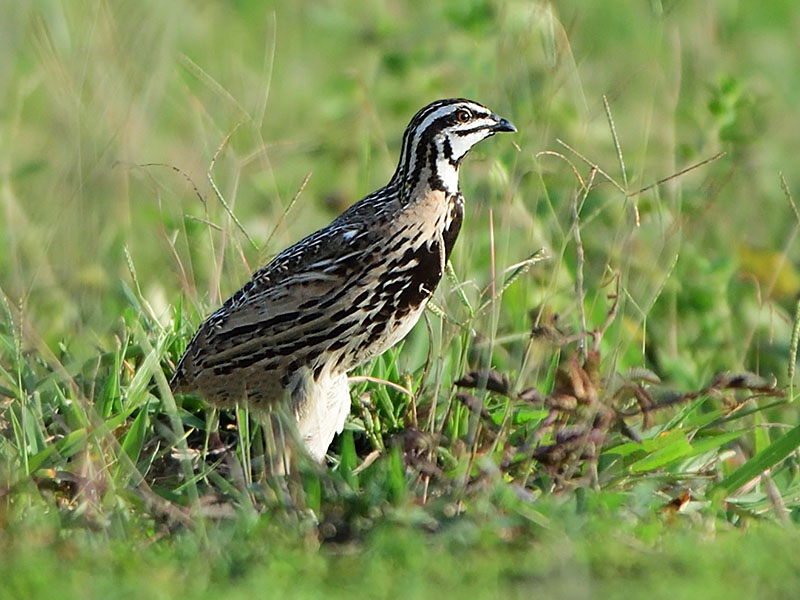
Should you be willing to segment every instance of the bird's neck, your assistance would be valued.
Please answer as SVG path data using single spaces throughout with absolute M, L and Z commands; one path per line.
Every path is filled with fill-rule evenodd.
M 429 143 L 402 153 L 401 160 L 391 182 L 399 187 L 402 204 L 413 202 L 415 198 L 425 197 L 430 191 L 442 191 L 449 197 L 460 193 L 459 178 L 459 171 L 460 161 L 455 161 L 449 158 L 445 150 L 432 141 Z

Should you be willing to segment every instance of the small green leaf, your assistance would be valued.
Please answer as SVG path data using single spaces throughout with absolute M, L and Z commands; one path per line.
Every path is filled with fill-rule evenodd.
M 519 425 L 531 422 L 540 422 L 546 418 L 549 414 L 549 411 L 544 409 L 526 408 L 522 408 L 517 410 L 514 416 L 514 424 Z
M 762 426 L 765 420 L 762 413 L 760 411 L 754 415 L 754 420 L 756 427 L 754 430 L 755 446 L 755 453 L 757 454 L 763 451 L 769 446 L 770 440 L 768 429 Z
M 730 432 L 706 437 L 692 444 L 692 451 L 689 456 L 695 456 L 713 450 L 738 438 L 746 432 L 742 430 Z
M 692 448 L 683 432 L 676 432 L 679 434 L 676 439 L 669 444 L 650 454 L 644 458 L 634 463 L 630 466 L 631 472 L 638 473 L 654 470 L 678 459 L 688 455 L 692 452 Z
M 352 489 L 358 490 L 358 477 L 353 472 L 357 465 L 358 459 L 351 431 L 345 430 L 341 436 L 341 451 L 339 471 Z
M 130 428 L 124 437 L 121 446 L 131 459 L 134 464 L 137 462 L 142 448 L 144 444 L 147 427 L 149 421 L 148 416 L 148 410 L 149 402 L 146 402 L 139 411 Z
M 398 449 L 394 448 L 389 457 L 387 480 L 391 499 L 395 504 L 399 504 L 405 496 L 406 488 L 406 481 L 404 471 L 403 460 Z
M 83 448 L 86 440 L 86 429 L 78 429 L 70 433 L 56 443 L 50 445 L 40 452 L 36 454 L 29 459 L 29 469 L 31 473 L 39 469 L 54 451 L 63 458 L 68 458 L 75 454 L 79 449 Z

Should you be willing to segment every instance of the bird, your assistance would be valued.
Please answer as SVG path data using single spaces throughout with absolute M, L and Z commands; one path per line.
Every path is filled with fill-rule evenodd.
M 499 132 L 517 132 L 512 123 L 480 104 L 462 97 L 434 101 L 416 112 L 404 132 L 397 167 L 388 183 L 350 206 L 332 222 L 279 253 L 204 321 L 189 343 L 169 382 L 173 393 L 199 393 L 211 406 L 230 407 L 243 403 L 260 414 L 269 414 L 279 408 L 291 416 L 297 437 L 315 462 L 322 463 L 335 435 L 342 432 L 351 404 L 347 373 L 384 352 L 404 338 L 419 319 L 443 275 L 464 217 L 464 201 L 459 182 L 459 167 L 473 145 Z

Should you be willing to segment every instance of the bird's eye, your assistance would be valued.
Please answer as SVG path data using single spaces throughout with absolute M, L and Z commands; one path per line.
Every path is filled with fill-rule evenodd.
M 471 113 L 465 109 L 461 109 L 456 113 L 457 120 L 461 123 L 467 123 L 471 118 Z

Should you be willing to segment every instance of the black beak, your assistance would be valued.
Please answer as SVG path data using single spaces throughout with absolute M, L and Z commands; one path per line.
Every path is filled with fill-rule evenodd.
M 495 132 L 516 132 L 517 130 L 515 126 L 508 120 L 504 118 L 500 117 L 496 115 L 492 115 L 496 123 L 491 129 Z

